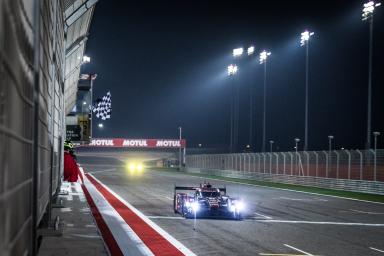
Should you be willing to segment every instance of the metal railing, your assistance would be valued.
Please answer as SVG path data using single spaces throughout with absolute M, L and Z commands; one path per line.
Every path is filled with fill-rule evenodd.
M 314 151 L 292 152 L 252 153 L 224 154 L 187 155 L 186 164 L 188 168 L 207 170 L 226 171 L 217 173 L 223 173 L 228 176 L 229 173 L 238 177 L 256 177 L 280 176 L 279 181 L 291 183 L 292 176 L 299 177 L 306 177 L 323 178 L 329 180 L 333 179 L 347 181 L 367 181 L 384 187 L 384 150 L 342 150 L 338 151 Z M 301 179 L 303 185 L 318 185 L 324 180 L 320 179 L 316 181 L 311 180 L 311 184 L 307 184 L 305 179 Z M 359 187 L 363 185 L 355 182 Z M 254 174 L 263 174 L 258 176 Z M 280 177 L 286 177 L 285 180 Z

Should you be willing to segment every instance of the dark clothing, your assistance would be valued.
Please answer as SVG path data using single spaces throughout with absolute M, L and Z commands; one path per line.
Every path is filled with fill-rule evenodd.
M 75 182 L 78 180 L 79 169 L 76 162 L 70 154 L 70 153 L 65 151 L 64 154 L 64 181 Z

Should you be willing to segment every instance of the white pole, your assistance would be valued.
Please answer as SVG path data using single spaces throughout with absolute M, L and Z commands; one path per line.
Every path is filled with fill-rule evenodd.
M 181 164 L 182 160 L 181 151 L 181 146 L 182 132 L 182 128 L 180 125 L 179 130 L 179 141 L 180 139 L 179 143 L 180 141 L 179 152 L 179 170 L 181 169 L 182 163 Z

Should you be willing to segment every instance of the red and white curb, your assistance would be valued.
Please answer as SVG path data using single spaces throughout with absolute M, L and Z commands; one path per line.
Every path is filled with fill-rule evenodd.
M 82 168 L 80 168 L 80 175 L 84 192 L 100 231 L 111 255 L 158 255 L 162 256 L 169 255 L 196 255 L 142 213 L 89 173 L 85 174 Z

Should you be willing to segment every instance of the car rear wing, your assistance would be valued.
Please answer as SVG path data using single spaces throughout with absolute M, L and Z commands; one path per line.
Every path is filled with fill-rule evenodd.
M 179 190 L 187 190 L 194 191 L 198 188 L 196 187 L 189 187 L 179 186 L 175 186 L 174 188 L 174 192 L 176 195 L 176 191 Z M 225 186 L 221 188 L 218 188 L 220 192 L 222 192 L 225 196 L 226 194 L 226 188 Z
M 195 190 L 198 188 L 194 187 L 189 187 L 175 186 L 174 188 L 175 192 L 178 190 Z

